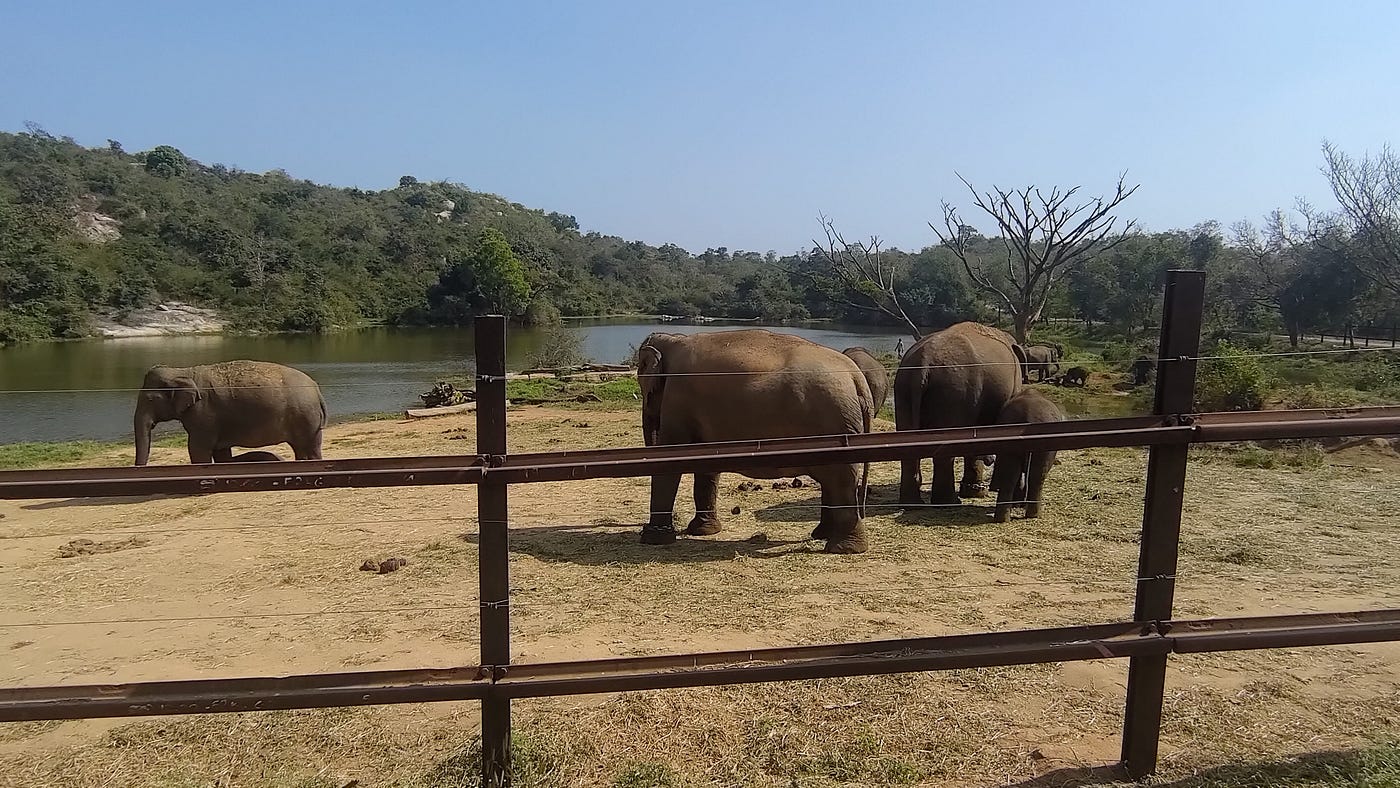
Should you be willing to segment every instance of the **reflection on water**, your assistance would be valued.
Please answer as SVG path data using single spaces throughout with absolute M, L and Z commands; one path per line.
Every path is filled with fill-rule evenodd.
M 0 404 L 0 442 L 130 438 L 134 393 L 146 369 L 155 364 L 183 366 L 237 359 L 264 360 L 292 365 L 309 373 L 321 386 L 333 419 L 358 414 L 391 411 L 421 405 L 416 396 L 441 378 L 473 373 L 473 333 L 470 328 L 440 329 L 375 328 L 325 335 L 151 337 L 30 344 L 0 349 L 0 393 Z M 761 326 L 709 324 L 703 326 L 594 320 L 568 322 L 571 330 L 584 334 L 584 353 L 598 362 L 617 363 L 652 330 L 691 333 Z M 837 327 L 771 327 L 840 349 L 859 344 L 876 351 L 893 349 L 901 334 L 884 329 Z M 507 357 L 511 369 L 522 369 L 545 338 L 544 330 L 512 326 L 507 333 Z

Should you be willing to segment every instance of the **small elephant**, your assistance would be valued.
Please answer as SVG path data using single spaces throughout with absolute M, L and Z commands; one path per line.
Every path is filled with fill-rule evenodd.
M 799 337 L 755 328 L 690 335 L 652 333 L 637 350 L 644 443 L 651 446 L 794 437 L 860 434 L 870 431 L 874 408 L 866 377 L 850 356 Z M 819 483 L 821 499 L 820 518 L 811 538 L 825 540 L 826 553 L 861 553 L 868 550 L 862 504 L 869 465 L 845 463 L 781 468 L 758 468 L 741 472 L 750 478 L 777 479 L 805 475 Z M 667 544 L 677 539 L 673 513 L 681 474 L 652 475 L 649 520 L 640 534 L 643 544 Z M 684 531 L 691 535 L 710 535 L 723 530 L 716 510 L 719 473 L 695 473 L 693 495 L 696 514 Z
M 1031 383 L 1030 373 L 1035 371 L 1037 382 L 1044 382 L 1059 369 L 1059 362 L 1063 357 L 1063 347 L 1058 344 L 1037 344 L 1024 347 L 1026 359 L 1023 369 L 1022 383 Z
M 1079 366 L 1068 369 L 1058 380 L 1060 386 L 1083 387 L 1086 383 L 1089 373 L 1086 368 Z
M 904 354 L 894 379 L 896 430 L 904 431 L 994 424 L 1006 402 L 1022 388 L 1022 370 L 1026 362 L 1025 350 L 1005 331 L 976 322 L 962 322 L 924 337 Z M 938 456 L 933 461 L 931 503 L 955 505 L 963 498 L 984 497 L 982 469 L 975 456 L 963 456 L 963 473 L 960 484 L 954 480 L 954 457 Z M 900 504 L 917 505 L 922 503 L 922 472 L 920 459 L 901 460 Z
M 1139 356 L 1133 363 L 1130 368 L 1131 381 L 1133 386 L 1140 386 L 1147 383 L 1151 374 L 1155 369 L 1156 365 L 1154 360 L 1144 356 Z
M 889 388 L 889 374 L 883 363 L 864 347 L 852 347 L 841 351 L 855 362 L 866 378 L 872 396 L 875 413 L 878 413 L 883 406 L 888 396 Z
M 327 422 L 327 408 L 316 381 L 299 370 L 269 362 L 240 360 L 183 368 L 153 366 L 146 374 L 136 402 L 133 419 L 137 467 L 148 464 L 152 429 L 158 423 L 174 420 L 181 421 L 188 435 L 188 451 L 191 463 L 231 462 L 233 447 L 255 448 L 289 443 L 297 460 L 321 459 L 323 430 Z
M 272 452 L 266 451 L 252 451 L 234 455 L 230 458 L 232 462 L 279 462 L 283 461 L 281 457 Z
M 992 475 L 991 488 L 998 493 L 994 516 L 995 522 L 1008 522 L 1013 506 L 1024 505 L 1026 519 L 1039 517 L 1044 483 L 1050 469 L 1055 462 L 1056 452 L 1052 450 L 1027 453 L 1005 453 L 998 457 Z M 1009 401 L 1003 409 L 998 424 L 1046 423 L 1064 421 L 1064 415 L 1055 403 L 1033 389 L 1026 389 Z

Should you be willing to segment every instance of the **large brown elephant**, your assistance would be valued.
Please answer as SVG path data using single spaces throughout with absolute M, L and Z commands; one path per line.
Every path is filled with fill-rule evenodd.
M 1056 450 L 1034 452 L 1004 453 L 997 457 L 990 486 L 998 495 L 994 518 L 998 522 L 1008 522 L 1013 506 L 1024 506 L 1026 519 L 1033 519 L 1039 516 L 1045 480 L 1056 459 Z M 999 424 L 1019 424 L 1059 422 L 1064 420 L 1064 414 L 1056 404 L 1034 389 L 1025 388 L 1005 405 L 998 420 Z
M 179 419 L 188 434 L 188 454 L 192 463 L 233 462 L 232 448 L 259 448 L 287 442 L 298 460 L 321 459 L 322 437 L 327 418 L 326 406 L 316 381 L 301 371 L 275 363 L 241 360 L 183 368 L 155 366 L 146 373 L 136 404 L 133 421 L 136 449 L 135 466 L 148 464 L 152 429 L 156 423 Z
M 637 351 L 644 440 L 647 446 L 863 433 L 869 431 L 874 410 L 868 384 L 856 363 L 842 353 L 795 336 L 756 329 L 685 335 L 653 332 Z M 749 470 L 742 473 L 751 478 L 777 478 L 808 474 L 821 485 L 821 515 L 811 538 L 825 540 L 827 553 L 860 553 L 869 549 L 860 508 L 867 468 L 858 464 Z M 673 511 L 680 481 L 679 473 L 652 476 L 650 518 L 640 537 L 645 544 L 666 544 L 676 539 Z M 719 473 L 696 473 L 693 494 L 696 514 L 685 529 L 689 535 L 710 535 L 723 529 L 716 510 Z
M 866 348 L 857 346 L 848 348 L 841 351 L 855 362 L 865 377 L 871 393 L 875 413 L 879 412 L 888 397 L 889 387 L 889 378 L 888 371 L 882 362 Z
M 963 322 L 924 337 L 906 352 L 894 377 L 896 430 L 917 430 L 995 424 L 1005 403 L 1021 390 L 1025 351 L 1007 332 L 975 322 Z M 955 504 L 965 497 L 981 497 L 986 495 L 976 457 L 963 457 L 964 471 L 960 488 L 953 483 L 953 457 L 941 457 L 934 459 L 931 501 L 936 504 Z M 921 460 L 901 461 L 900 503 L 907 505 L 921 504 Z

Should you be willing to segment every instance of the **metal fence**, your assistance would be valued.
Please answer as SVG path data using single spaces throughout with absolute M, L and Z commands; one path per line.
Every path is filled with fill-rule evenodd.
M 455 700 L 481 700 L 484 786 L 510 785 L 510 703 L 511 699 L 1111 658 L 1130 660 L 1121 761 L 1126 775 L 1138 778 L 1156 769 L 1168 655 L 1173 654 L 1400 640 L 1400 609 L 1227 619 L 1174 620 L 1172 616 L 1188 449 L 1194 442 L 1400 434 L 1400 406 L 1336 410 L 1192 414 L 1205 276 L 1199 271 L 1171 271 L 1166 285 L 1153 416 L 1066 422 L 671 446 L 515 454 L 507 453 L 505 319 L 492 315 L 476 321 L 477 451 L 474 455 L 349 459 L 255 464 L 76 469 L 0 472 L 0 498 L 123 496 L 461 484 L 478 485 L 480 666 L 76 686 L 0 688 L 0 721 L 232 712 Z M 1100 446 L 1147 446 L 1150 450 L 1133 619 L 1096 625 L 812 646 L 546 663 L 511 663 L 508 496 L 511 486 L 543 482 L 892 460 Z

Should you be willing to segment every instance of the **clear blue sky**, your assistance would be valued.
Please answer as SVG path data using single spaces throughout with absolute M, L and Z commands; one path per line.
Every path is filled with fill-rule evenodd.
M 17 132 L 28 119 L 91 146 L 114 137 L 132 151 L 170 143 L 200 161 L 263 171 L 276 167 L 319 182 L 385 189 L 403 174 L 456 181 L 536 207 L 575 214 L 585 229 L 700 250 L 708 246 L 790 252 L 817 233 L 816 214 L 826 212 L 850 235 L 876 233 L 906 249 L 930 244 L 941 197 L 967 204 L 955 168 L 978 185 L 1081 184 L 1094 194 L 1110 187 L 1121 169 L 1143 187 L 1124 209 L 1152 230 L 1253 218 L 1300 195 L 1331 204 L 1318 168 L 1323 137 L 1357 154 L 1400 139 L 1400 2 L 1317 2 L 727 2 L 429 3 L 425 2 L 23 3 L 9 0 L 0 16 L 0 128 Z

